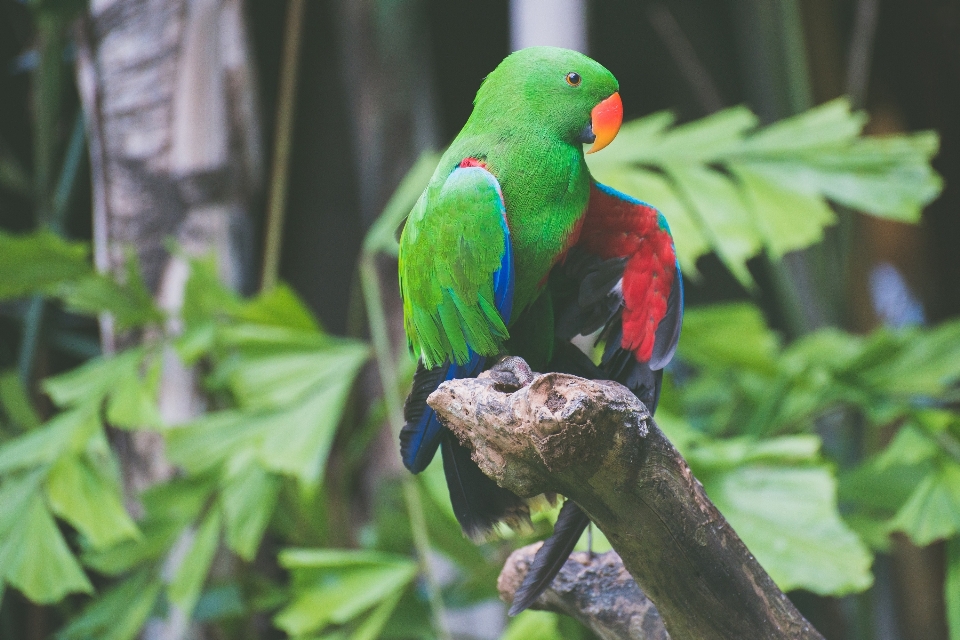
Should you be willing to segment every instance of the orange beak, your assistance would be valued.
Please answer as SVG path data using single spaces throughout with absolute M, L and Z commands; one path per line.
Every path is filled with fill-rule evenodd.
M 591 112 L 591 120 L 595 141 L 587 153 L 593 153 L 606 147 L 616 136 L 622 123 L 623 111 L 622 102 L 618 92 L 616 92 L 595 106 Z

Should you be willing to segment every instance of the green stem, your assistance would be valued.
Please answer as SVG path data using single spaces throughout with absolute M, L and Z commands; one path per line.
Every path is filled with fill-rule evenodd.
M 387 410 L 387 417 L 396 438 L 404 425 L 402 402 L 397 383 L 397 370 L 388 332 L 388 323 L 383 305 L 379 279 L 373 255 L 364 252 L 359 261 L 361 283 L 375 355 Z M 439 583 L 429 561 L 430 547 L 423 506 L 414 477 L 408 473 L 403 476 L 403 492 L 411 528 L 411 532 L 420 568 L 425 584 L 435 632 L 440 640 L 450 640 L 451 636 L 444 622 L 444 608 Z
M 268 290 L 274 286 L 278 278 L 288 186 L 291 143 L 295 112 L 300 48 L 303 29 L 304 0 L 291 0 L 288 8 L 276 119 L 273 157 L 271 169 L 267 211 L 267 223 L 261 286 L 261 290 Z
M 84 121 L 82 111 L 77 114 L 71 138 L 52 199 L 52 208 L 49 214 L 40 220 L 40 226 L 48 228 L 59 235 L 63 235 L 63 229 L 71 198 L 74 192 L 80 167 L 84 158 L 85 138 Z M 23 321 L 23 331 L 18 359 L 18 370 L 22 381 L 29 386 L 39 346 L 45 312 L 45 298 L 37 294 L 30 299 Z

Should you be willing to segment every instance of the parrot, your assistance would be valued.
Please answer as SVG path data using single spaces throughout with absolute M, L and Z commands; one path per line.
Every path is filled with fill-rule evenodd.
M 479 542 L 489 537 L 501 523 L 517 529 L 529 525 L 531 503 L 500 487 L 472 461 L 470 452 L 441 422 L 425 400 L 443 381 L 486 374 L 517 388 L 530 383 L 533 370 L 561 372 L 624 383 L 653 413 L 659 399 L 663 369 L 670 361 L 678 344 L 683 312 L 682 278 L 667 220 L 655 207 L 593 180 L 583 155 L 601 150 L 616 137 L 624 116 L 618 81 L 604 66 L 580 52 L 554 47 L 531 47 L 511 53 L 481 82 L 468 120 L 441 158 L 433 175 L 409 214 L 400 236 L 399 283 L 408 346 L 419 362 L 405 406 L 400 448 L 403 465 L 415 474 L 425 470 L 439 448 L 453 509 L 465 535 Z M 569 499 L 561 509 L 551 538 L 540 548 L 510 610 L 512 616 L 525 608 L 548 586 L 574 548 L 590 519 Z M 598 364 L 586 353 L 601 341 L 605 344 Z

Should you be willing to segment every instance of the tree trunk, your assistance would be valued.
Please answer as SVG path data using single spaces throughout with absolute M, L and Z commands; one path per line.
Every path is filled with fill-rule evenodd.
M 172 238 L 187 257 L 215 253 L 223 281 L 239 291 L 249 282 L 252 263 L 248 248 L 251 235 L 250 210 L 260 186 L 262 158 L 256 97 L 241 0 L 93 0 L 77 31 L 78 82 L 89 134 L 94 207 L 94 253 L 97 269 L 123 279 L 128 251 L 136 254 L 145 279 L 159 306 L 171 315 L 167 331 L 176 334 L 189 267 L 185 258 L 169 254 L 168 243 Z M 123 466 L 128 503 L 136 511 L 136 497 L 144 488 L 170 477 L 174 470 L 164 456 L 161 437 L 152 431 L 116 432 L 112 436 Z M 185 367 L 171 350 L 165 354 L 159 404 L 165 423 L 178 424 L 198 415 L 206 405 L 193 371 Z M 143 333 L 116 331 L 109 316 L 101 318 L 101 339 L 106 354 L 145 340 Z M 184 616 L 174 610 L 168 619 L 148 627 L 149 638 L 181 638 L 189 625 Z

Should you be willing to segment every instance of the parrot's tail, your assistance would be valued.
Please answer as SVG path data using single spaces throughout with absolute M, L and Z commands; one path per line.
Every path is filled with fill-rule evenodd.
M 471 458 L 469 449 L 459 443 L 453 433 L 444 428 L 441 443 L 443 465 L 453 510 L 465 535 L 477 542 L 485 541 L 493 534 L 498 523 L 502 522 L 515 529 L 531 528 L 530 511 L 527 502 L 507 489 L 503 489 L 493 480 L 484 474 Z
M 551 537 L 546 540 L 537 552 L 531 565 L 520 587 L 516 590 L 512 604 L 509 610 L 509 615 L 513 616 L 527 609 L 551 583 L 570 555 L 590 521 L 584 512 L 572 500 L 567 500 L 560 511 Z

